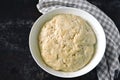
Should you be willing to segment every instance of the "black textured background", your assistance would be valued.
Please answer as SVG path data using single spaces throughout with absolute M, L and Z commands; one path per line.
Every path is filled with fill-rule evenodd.
M 28 39 L 30 30 L 34 21 L 42 14 L 40 13 L 39 13 L 36 7 L 38 0 L 1 0 L 0 3 L 0 80 L 97 80 L 96 69 L 83 76 L 77 78 L 71 79 L 65 79 L 56 77 L 49 74 L 45 72 L 39 67 L 37 65 L 33 59 L 30 53 L 28 43 Z M 88 1 L 97 6 L 102 10 L 110 17 L 112 18 L 119 30 L 120 32 L 120 0 L 88 0 Z M 119 77 L 116 79 L 114 80 L 120 80 L 120 74 Z

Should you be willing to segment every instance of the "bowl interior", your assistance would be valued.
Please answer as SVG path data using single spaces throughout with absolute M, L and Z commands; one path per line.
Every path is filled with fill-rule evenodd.
M 70 78 L 80 76 L 85 74 L 92 70 L 94 68 L 95 68 L 102 58 L 103 57 L 106 45 L 106 41 L 105 34 L 103 29 L 99 23 L 93 16 L 86 12 L 82 10 L 73 8 L 61 8 L 54 10 L 47 13 L 38 18 L 36 22 L 34 24 L 31 30 L 29 37 L 29 45 L 31 53 L 33 57 L 36 62 L 42 69 L 51 74 L 59 77 Z M 40 29 L 46 21 L 50 20 L 52 17 L 58 14 L 62 14 L 61 13 L 73 14 L 81 17 L 84 19 L 90 24 L 94 31 L 96 35 L 97 39 L 96 53 L 95 54 L 91 61 L 83 68 L 75 72 L 66 72 L 58 71 L 54 70 L 46 65 L 42 59 L 40 55 L 39 47 L 38 42 L 38 37 Z

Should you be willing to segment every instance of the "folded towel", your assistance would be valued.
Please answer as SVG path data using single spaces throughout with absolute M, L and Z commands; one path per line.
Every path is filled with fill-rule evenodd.
M 116 26 L 112 20 L 103 12 L 98 8 L 87 1 L 85 0 L 39 0 L 39 3 L 37 5 L 38 10 L 42 13 L 45 14 L 45 13 L 51 11 L 49 10 L 53 10 L 57 8 L 64 7 L 69 7 L 81 9 L 85 11 L 86 11 L 94 16 L 99 22 L 102 26 L 105 32 L 106 37 L 107 41 L 106 40 L 107 44 L 105 54 L 98 66 L 96 67 L 98 79 L 101 80 L 114 80 L 114 77 L 117 77 L 118 73 L 119 75 L 120 68 L 120 64 L 118 58 L 120 54 L 120 37 L 118 29 L 117 30 Z

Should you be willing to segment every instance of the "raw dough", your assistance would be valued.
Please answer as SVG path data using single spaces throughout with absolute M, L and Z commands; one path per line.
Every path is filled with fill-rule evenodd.
M 44 24 L 40 31 L 39 38 L 39 44 L 41 55 L 46 64 L 52 68 L 56 70 L 65 71 L 69 72 L 72 71 L 76 71 L 82 68 L 87 64 L 88 64 L 91 59 L 93 56 L 95 52 L 96 38 L 94 31 L 92 29 L 88 23 L 80 17 L 75 15 L 69 14 L 59 14 L 54 17 L 49 21 Z

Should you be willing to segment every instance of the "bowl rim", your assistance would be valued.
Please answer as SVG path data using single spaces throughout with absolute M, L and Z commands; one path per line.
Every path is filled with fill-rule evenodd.
M 102 27 L 96 18 L 89 13 L 85 11 L 80 9 L 73 8 L 63 7 L 65 8 L 61 8 L 55 9 L 50 11 L 45 14 L 41 15 L 35 22 L 32 27 L 29 35 L 29 46 L 31 54 L 33 58 L 40 68 L 41 67 L 44 71 L 48 72 L 48 73 L 58 77 L 67 78 L 72 78 L 76 77 L 81 76 L 89 72 L 95 68 L 100 62 L 104 54 L 106 47 L 106 38 L 105 33 Z M 44 17 L 49 15 L 47 14 L 49 14 L 53 15 L 50 13 L 56 12 L 62 10 L 60 11 L 64 10 L 63 11 L 65 10 L 76 11 L 84 13 L 86 16 L 86 14 L 90 16 L 89 18 L 93 18 L 96 22 L 98 26 L 101 30 L 102 36 L 103 40 L 102 38 L 103 45 L 102 43 L 102 49 L 100 49 L 102 53 L 100 54 L 99 52 L 99 56 L 97 55 L 96 57 L 94 54 L 95 58 L 91 60 L 91 62 L 89 63 L 83 68 L 77 71 L 73 72 L 62 72 L 58 71 L 54 73 L 54 71 L 51 71 L 51 70 L 48 65 L 46 69 L 44 64 L 44 67 L 43 64 L 40 64 L 36 56 L 35 55 L 33 48 L 33 46 L 31 45 L 33 37 L 32 39 L 33 35 L 31 34 L 34 33 L 34 29 L 37 24 L 39 24 L 41 19 L 44 18 L 46 18 Z M 96 36 L 97 37 L 101 36 L 101 35 L 97 36 L 97 35 L 95 32 Z M 85 68 L 86 68 L 86 70 L 82 70 Z M 94 30 L 93 26 L 91 26 L 93 29 Z M 92 63 L 91 64 L 92 61 L 94 62 Z M 82 15 L 81 17 L 83 18 Z M 80 16 L 79 14 L 78 16 Z M 95 62 L 97 63 L 94 63 Z

